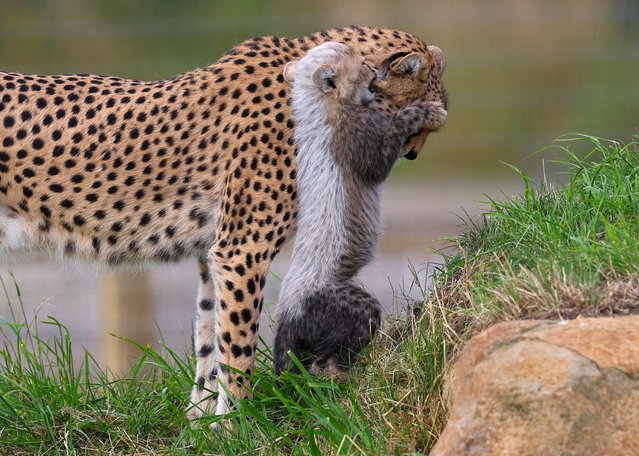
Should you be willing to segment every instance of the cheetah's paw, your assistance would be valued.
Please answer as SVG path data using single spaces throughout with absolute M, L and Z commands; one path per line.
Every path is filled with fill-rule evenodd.
M 199 428 L 199 419 L 203 417 L 214 415 L 217 407 L 217 401 L 215 397 L 215 393 L 205 389 L 200 391 L 196 386 L 192 393 L 189 405 L 186 411 L 185 418 L 191 422 L 191 426 L 194 430 Z

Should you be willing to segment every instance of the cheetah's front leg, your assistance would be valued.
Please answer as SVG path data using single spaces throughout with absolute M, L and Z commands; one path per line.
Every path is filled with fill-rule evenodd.
M 231 239 L 221 238 L 209 253 L 209 262 L 216 291 L 216 318 L 214 330 L 210 340 L 213 341 L 213 369 L 217 372 L 218 396 L 214 415 L 223 415 L 228 412 L 231 399 L 241 399 L 250 396 L 250 381 L 245 377 L 252 374 L 258 341 L 259 320 L 263 302 L 263 288 L 273 252 L 271 244 L 265 243 L 253 243 L 245 245 L 243 249 L 228 247 L 238 245 Z
M 208 262 L 207 258 L 200 258 L 198 261 L 200 273 L 200 281 L 197 302 L 197 316 L 195 332 L 195 343 L 196 369 L 195 384 L 192 391 L 189 408 L 186 415 L 189 420 L 213 413 L 215 409 L 216 400 L 213 396 L 217 388 L 216 378 L 218 369 L 214 354 L 216 343 L 215 337 L 216 313 L 216 300 L 215 285 Z

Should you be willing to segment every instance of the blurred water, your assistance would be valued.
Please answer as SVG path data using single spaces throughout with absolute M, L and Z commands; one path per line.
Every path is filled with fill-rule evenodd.
M 197 268 L 194 260 L 176 264 L 152 265 L 143 272 L 104 272 L 89 264 L 66 266 L 48 258 L 37 258 L 1 266 L 0 271 L 9 291 L 10 300 L 15 308 L 18 301 L 9 273 L 13 274 L 19 287 L 26 314 L 30 317 L 37 311 L 41 320 L 50 315 L 69 327 L 78 356 L 84 346 L 100 363 L 118 371 L 139 354 L 131 345 L 121 341 L 117 336 L 131 339 L 143 345 L 150 344 L 156 347 L 161 339 L 172 348 L 183 353 L 190 351 L 198 278 Z M 385 228 L 377 258 L 360 274 L 361 282 L 379 298 L 387 312 L 400 313 L 408 301 L 421 298 L 431 272 L 443 259 L 429 249 L 441 248 L 445 244 L 440 238 L 458 234 L 463 213 L 475 214 L 483 207 L 482 192 L 494 192 L 504 188 L 514 188 L 514 183 L 500 181 L 464 186 L 451 182 L 417 186 L 398 186 L 389 188 L 384 195 L 383 206 Z M 280 284 L 287 271 L 292 244 L 288 242 L 273 263 L 266 287 L 265 309 L 262 317 L 261 334 L 268 344 L 272 336 L 271 313 L 277 300 Z M 8 305 L 3 299 L 0 303 L 0 316 L 9 317 Z M 45 335 L 51 335 L 55 330 L 41 325 L 40 330 Z

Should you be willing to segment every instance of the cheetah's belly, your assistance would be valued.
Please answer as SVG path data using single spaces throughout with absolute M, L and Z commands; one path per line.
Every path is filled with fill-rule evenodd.
M 9 207 L 0 204 L 0 254 L 3 256 L 12 256 L 17 253 L 31 249 L 37 246 L 37 224 L 14 212 Z
M 156 223 L 124 233 L 117 240 L 113 236 L 113 225 L 93 226 L 86 226 L 84 230 L 75 229 L 69 230 L 69 225 L 39 218 L 35 219 L 17 212 L 8 205 L 0 202 L 0 257 L 9 260 L 38 253 L 61 258 L 95 261 L 113 266 L 136 263 L 177 261 L 184 258 L 204 256 L 215 239 L 218 216 L 217 210 L 199 211 L 198 217 L 178 211 L 167 217 L 163 223 Z

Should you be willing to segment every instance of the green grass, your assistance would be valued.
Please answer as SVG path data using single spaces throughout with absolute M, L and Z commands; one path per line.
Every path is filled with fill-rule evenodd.
M 556 144 L 568 179 L 566 184 L 553 186 L 534 183 L 529 177 L 519 171 L 524 184 L 524 195 L 499 201 L 490 198 L 491 210 L 483 216 L 486 222 L 472 226 L 455 240 L 458 250 L 449 260 L 442 282 L 447 289 L 447 299 L 460 299 L 465 305 L 456 305 L 459 315 L 491 323 L 500 318 L 552 316 L 603 315 L 629 312 L 632 308 L 624 297 L 634 288 L 639 264 L 639 172 L 639 137 L 625 145 L 584 134 L 561 138 Z M 579 156 L 573 149 L 581 150 Z
M 564 172 L 563 184 L 535 183 L 529 176 L 514 168 L 523 181 L 523 194 L 513 197 L 487 198 L 491 208 L 475 220 L 467 219 L 467 226 L 460 235 L 449 239 L 445 265 L 436 277 L 434 288 L 397 329 L 379 337 L 367 360 L 368 365 L 356 385 L 356 391 L 371 421 L 373 433 L 384 434 L 388 451 L 399 447 L 425 454 L 434 444 L 446 420 L 446 399 L 443 387 L 447 370 L 467 339 L 495 322 L 524 318 L 573 318 L 581 316 L 606 316 L 639 313 L 639 173 L 639 135 L 626 145 L 586 135 L 573 135 L 560 138 L 551 148 Z
M 192 383 L 194 360 L 164 347 L 160 352 L 139 345 L 140 358 L 126 375 L 116 377 L 100 368 L 88 353 L 75 365 L 71 337 L 65 327 L 51 317 L 40 321 L 20 313 L 0 324 L 0 444 L 1 454 L 309 454 L 427 454 L 445 424 L 446 410 L 443 386 L 448 366 L 468 338 L 491 323 L 514 318 L 547 318 L 639 313 L 639 243 L 639 137 L 625 145 L 588 136 L 562 138 L 555 147 L 566 172 L 565 184 L 553 186 L 535 183 L 519 170 L 524 186 L 523 195 L 490 200 L 491 208 L 477 221 L 470 221 L 462 234 L 449 240 L 455 248 L 437 278 L 435 287 L 401 319 L 389 319 L 371 347 L 360 359 L 346 383 L 340 384 L 303 373 L 284 375 L 281 386 L 276 388 L 270 351 L 260 352 L 253 380 L 255 391 L 253 399 L 243 401 L 229 417 L 234 432 L 212 432 L 207 427 L 215 418 L 204 419 L 201 430 L 192 430 L 183 417 Z M 40 335 L 41 325 L 53 326 L 58 335 L 44 340 Z
M 75 364 L 72 344 L 68 329 L 51 317 L 27 325 L 27 315 L 13 314 L 11 320 L 3 322 L 0 327 L 4 346 L 0 352 L 0 453 L 5 454 L 149 454 L 257 454 L 312 454 L 373 454 L 382 444 L 381 436 L 373 436 L 353 394 L 344 386 L 328 380 L 315 378 L 306 373 L 284 375 L 281 387 L 275 387 L 270 352 L 260 352 L 254 380 L 255 387 L 254 398 L 242 402 L 237 411 L 227 415 L 234 432 L 214 432 L 207 428 L 216 419 L 201 419 L 201 430 L 193 430 L 183 417 L 192 383 L 194 367 L 192 358 L 183 357 L 166 347 L 160 352 L 139 345 L 141 356 L 127 374 L 117 378 L 101 369 L 87 352 L 79 364 Z M 40 336 L 40 325 L 54 326 L 56 334 L 47 341 Z

